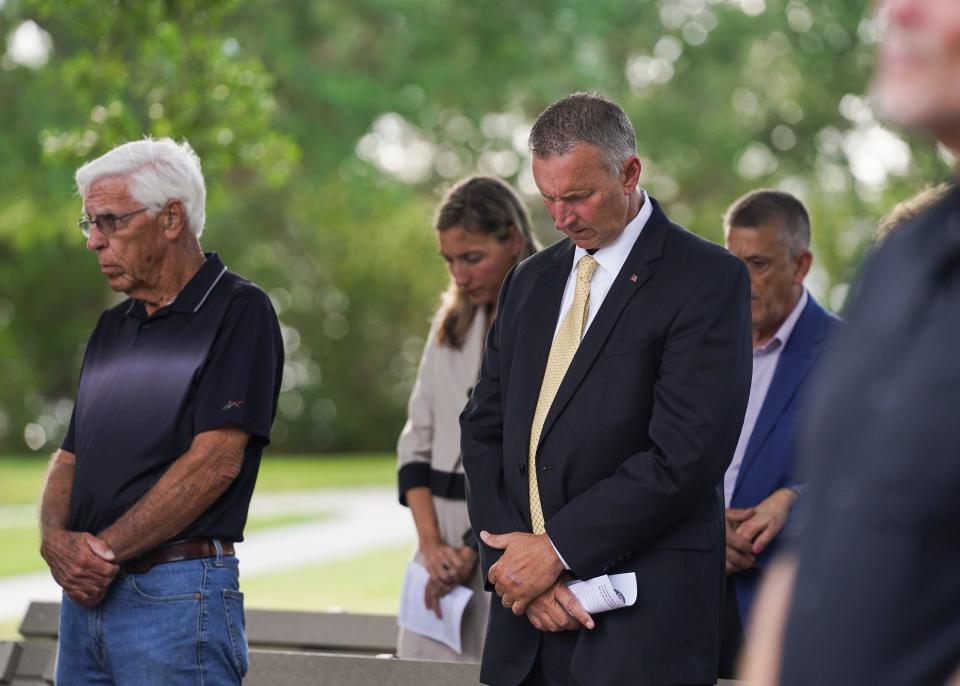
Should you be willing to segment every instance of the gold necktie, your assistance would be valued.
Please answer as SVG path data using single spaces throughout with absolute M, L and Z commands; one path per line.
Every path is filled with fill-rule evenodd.
M 536 453 L 544 423 L 559 387 L 579 346 L 588 310 L 591 279 L 597 265 L 596 259 L 589 255 L 583 255 L 577 265 L 576 284 L 573 302 L 564 317 L 551 346 L 530 433 L 528 464 L 530 508 L 533 534 L 545 533 L 545 525 L 539 492 L 536 468 Z

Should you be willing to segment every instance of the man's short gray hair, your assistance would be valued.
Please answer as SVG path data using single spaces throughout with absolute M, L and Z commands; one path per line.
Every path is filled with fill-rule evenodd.
M 617 104 L 595 93 L 577 92 L 553 103 L 540 113 L 533 125 L 528 140 L 528 147 L 533 154 L 541 158 L 565 154 L 579 143 L 588 143 L 598 148 L 605 162 L 613 174 L 617 175 L 621 172 L 623 162 L 636 153 L 635 132 L 627 115 Z
M 751 192 L 736 200 L 728 209 L 724 217 L 724 232 L 726 236 L 732 228 L 751 228 L 756 229 L 775 222 L 779 223 L 781 240 L 787 247 L 793 257 L 809 249 L 811 238 L 811 224 L 809 215 L 803 203 L 796 197 L 786 192 L 770 189 L 759 189 Z
M 85 164 L 76 171 L 75 179 L 79 193 L 85 201 L 90 186 L 99 179 L 114 176 L 128 178 L 128 189 L 131 196 L 154 213 L 160 212 L 169 201 L 178 200 L 183 204 L 186 213 L 188 229 L 198 237 L 202 234 L 205 222 L 205 203 L 206 191 L 199 158 L 187 141 L 179 144 L 168 138 L 155 140 L 149 137 L 142 140 L 128 142 Z

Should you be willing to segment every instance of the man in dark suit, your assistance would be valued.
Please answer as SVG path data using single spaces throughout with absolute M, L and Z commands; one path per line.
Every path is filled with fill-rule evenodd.
M 803 489 L 793 473 L 796 419 L 808 378 L 819 358 L 828 331 L 837 320 L 825 311 L 802 285 L 812 263 L 809 214 L 803 204 L 791 194 L 774 190 L 757 190 L 733 202 L 723 221 L 727 248 L 747 265 L 751 280 L 752 302 L 753 370 L 749 400 L 737 447 L 723 480 L 726 508 L 726 560 L 727 588 L 721 649 L 720 677 L 732 677 L 745 625 L 763 572 L 779 546 L 779 535 L 790 517 L 793 505 Z
M 954 186 L 939 203 L 909 220 L 887 238 L 866 263 L 855 299 L 847 309 L 847 322 L 830 343 L 808 400 L 810 411 L 800 451 L 809 473 L 805 525 L 795 560 L 770 572 L 756 612 L 765 627 L 755 637 L 783 636 L 780 664 L 776 647 L 751 645 L 748 676 L 754 684 L 908 686 L 945 683 L 960 664 L 960 424 L 960 191 Z M 890 122 L 922 132 L 956 154 L 960 153 L 960 7 L 956 0 L 885 0 L 876 3 L 884 30 L 873 87 L 875 110 Z M 779 612 L 787 612 L 786 629 L 776 627 Z
M 723 570 L 723 504 L 719 486 L 736 444 L 750 385 L 749 277 L 742 261 L 669 221 L 658 204 L 638 187 L 640 170 L 632 124 L 619 106 L 593 94 L 577 93 L 552 104 L 537 118 L 530 135 L 534 178 L 557 228 L 568 237 L 515 268 L 503 284 L 496 320 L 489 334 L 480 379 L 460 420 L 471 524 L 481 533 L 481 566 L 501 602 L 492 603 L 480 680 L 492 684 L 713 684 L 717 673 Z M 586 579 L 613 573 L 634 573 L 638 594 L 635 604 L 590 618 L 563 583 L 568 576 Z

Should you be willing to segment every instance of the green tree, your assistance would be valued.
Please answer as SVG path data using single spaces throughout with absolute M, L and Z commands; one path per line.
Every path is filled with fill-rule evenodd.
M 50 2 L 11 0 L 0 6 L 1 32 L 11 37 L 31 20 L 53 49 L 30 68 L 11 46 L 0 62 L 0 149 L 5 151 L 0 177 L 0 446 L 21 450 L 28 423 L 32 445 L 55 444 L 68 415 L 84 343 L 99 311 L 113 302 L 73 226 L 80 205 L 72 194 L 72 172 L 79 164 L 122 141 L 148 134 L 189 139 L 203 159 L 209 190 L 208 225 L 203 244 L 269 291 L 280 313 L 289 356 L 274 443 L 292 450 L 387 449 L 394 443 L 431 312 L 447 279 L 430 227 L 432 207 L 452 179 L 478 170 L 502 175 L 524 190 L 544 241 L 557 238 L 535 194 L 525 147 L 525 131 L 543 106 L 573 90 L 596 90 L 622 103 L 636 125 L 644 184 L 674 219 L 712 240 L 720 240 L 721 213 L 736 196 L 758 186 L 778 186 L 801 194 L 813 213 L 817 267 L 811 281 L 816 295 L 837 309 L 878 217 L 896 201 L 947 175 L 947 167 L 930 146 L 889 132 L 878 124 L 865 97 L 876 30 L 865 4 L 794 0 L 535 0 L 531 2 L 432 0 L 349 0 L 269 2 Z

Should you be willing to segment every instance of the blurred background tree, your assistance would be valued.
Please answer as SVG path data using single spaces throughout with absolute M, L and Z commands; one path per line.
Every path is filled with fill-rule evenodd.
M 147 135 L 187 138 L 202 157 L 209 193 L 205 249 L 219 250 L 230 267 L 259 283 L 271 295 L 282 320 L 287 359 L 274 444 L 288 451 L 390 450 L 403 421 L 404 407 L 430 317 L 447 278 L 431 228 L 432 207 L 452 180 L 475 171 L 500 175 L 521 188 L 546 243 L 558 238 L 535 193 L 525 142 L 531 121 L 546 104 L 574 90 L 597 90 L 622 104 L 636 125 L 645 186 L 675 220 L 718 242 L 723 209 L 739 194 L 760 186 L 776 186 L 800 195 L 813 212 L 816 265 L 808 284 L 824 304 L 839 310 L 877 219 L 895 202 L 950 174 L 947 155 L 879 124 L 865 95 L 878 28 L 865 3 L 783 0 L 534 0 L 529 2 L 441 0 L 209 1 L 0 0 L 0 221 L 0 451 L 45 451 L 58 444 L 69 418 L 83 347 L 100 311 L 115 302 L 74 224 L 81 208 L 71 180 L 74 168 L 121 142 Z

